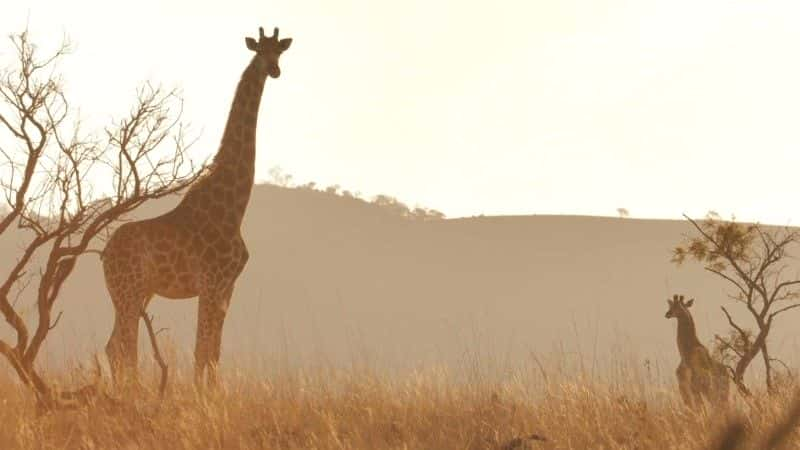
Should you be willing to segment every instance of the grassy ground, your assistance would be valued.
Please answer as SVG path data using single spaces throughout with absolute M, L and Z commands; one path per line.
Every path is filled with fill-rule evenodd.
M 710 410 L 696 414 L 685 410 L 671 386 L 648 385 L 641 377 L 620 373 L 615 381 L 581 381 L 581 377 L 559 378 L 556 373 L 525 371 L 508 374 L 502 382 L 460 378 L 441 370 L 431 370 L 404 376 L 394 376 L 361 369 L 343 370 L 316 369 L 309 371 L 295 370 L 264 378 L 233 371 L 226 372 L 223 390 L 212 395 L 198 396 L 192 388 L 191 377 L 178 373 L 170 381 L 170 390 L 161 402 L 153 392 L 132 403 L 112 406 L 102 402 L 89 407 L 37 416 L 30 394 L 10 379 L 0 380 L 0 449 L 122 448 L 341 449 L 497 449 L 506 448 L 567 449 L 689 449 L 712 448 L 721 430 L 733 420 L 742 419 L 746 431 L 757 437 L 782 420 L 790 394 L 752 402 L 735 401 L 731 411 Z M 540 437 L 522 446 L 511 446 L 512 439 L 535 434 Z M 748 448 L 763 448 L 764 444 L 753 440 Z M 799 439 L 785 448 L 800 448 Z

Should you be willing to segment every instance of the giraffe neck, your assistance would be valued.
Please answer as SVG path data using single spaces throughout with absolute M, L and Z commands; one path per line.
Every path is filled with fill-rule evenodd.
M 680 355 L 683 360 L 690 360 L 690 355 L 695 348 L 702 345 L 697 337 L 695 325 L 692 316 L 688 313 L 677 317 L 678 324 L 677 331 L 677 342 Z
M 238 84 L 225 128 L 220 148 L 214 159 L 214 171 L 223 166 L 232 166 L 239 172 L 246 168 L 252 180 L 254 174 L 255 156 L 255 136 L 260 103 L 267 76 L 267 72 L 260 57 L 255 56 L 244 71 Z
M 220 146 L 207 175 L 203 177 L 190 188 L 177 210 L 183 212 L 213 208 L 212 214 L 216 220 L 236 227 L 240 226 L 251 194 L 254 180 L 256 127 L 260 102 L 267 76 L 266 68 L 260 57 L 255 56 L 244 71 L 238 84 L 230 110 Z

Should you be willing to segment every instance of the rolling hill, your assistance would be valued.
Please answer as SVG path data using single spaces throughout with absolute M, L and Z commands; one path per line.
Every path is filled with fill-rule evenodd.
M 724 297 L 724 285 L 691 263 L 677 269 L 670 261 L 670 250 L 690 228 L 687 222 L 568 216 L 479 217 L 426 221 L 410 221 L 372 203 L 318 191 L 257 185 L 242 229 L 252 255 L 235 291 L 224 333 L 223 363 L 257 368 L 308 364 L 369 364 L 400 369 L 436 364 L 458 368 L 477 363 L 498 368 L 555 351 L 602 370 L 613 369 L 613 361 L 626 358 L 657 363 L 660 373 L 670 376 L 678 361 L 673 321 L 664 320 L 666 296 L 678 292 L 697 298 L 694 314 L 704 343 L 724 329 L 724 320 L 718 308 Z M 49 339 L 42 356 L 51 364 L 88 360 L 92 352 L 102 351 L 111 328 L 113 311 L 105 290 L 99 258 L 90 254 L 82 258 L 76 271 L 66 285 L 55 311 L 64 310 L 64 317 Z M 158 326 L 169 328 L 164 334 L 183 359 L 190 356 L 193 346 L 197 301 L 178 301 L 156 298 L 151 305 Z M 774 332 L 775 354 L 789 359 L 797 353 L 792 324 L 786 323 Z M 151 217 L 173 206 L 177 197 L 143 208 L 138 217 Z M 0 243 L 1 254 L 13 257 L 19 236 L 6 236 Z

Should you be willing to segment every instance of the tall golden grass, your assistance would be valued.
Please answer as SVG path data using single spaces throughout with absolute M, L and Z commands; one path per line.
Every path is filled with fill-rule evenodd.
M 422 370 L 400 375 L 368 368 L 338 369 L 323 367 L 274 371 L 267 376 L 251 371 L 224 370 L 224 384 L 219 391 L 198 396 L 186 371 L 173 374 L 165 398 L 158 400 L 156 368 L 146 368 L 144 379 L 154 388 L 133 401 L 109 402 L 104 400 L 73 410 L 38 415 L 31 397 L 13 378 L 0 378 L 0 449 L 198 449 L 538 449 L 663 449 L 766 448 L 766 430 L 786 422 L 785 415 L 793 397 L 787 392 L 772 396 L 756 394 L 751 401 L 734 398 L 730 410 L 711 408 L 695 413 L 683 407 L 673 383 L 651 381 L 637 368 L 620 368 L 607 380 L 581 373 L 571 375 L 536 364 L 494 377 L 457 373 L 443 369 Z M 737 431 L 747 437 L 746 447 L 725 443 L 722 434 L 733 437 Z M 782 448 L 800 448 L 799 436 L 789 425 L 789 444 Z M 64 373 L 59 376 L 64 383 L 80 383 L 74 374 Z

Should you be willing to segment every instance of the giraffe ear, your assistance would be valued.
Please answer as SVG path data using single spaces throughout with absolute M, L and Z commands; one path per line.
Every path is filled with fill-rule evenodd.
M 247 48 L 252 51 L 257 51 L 257 43 L 254 38 L 246 37 L 245 39 Z
M 690 300 L 685 302 L 684 305 L 687 308 L 692 306 L 694 301 L 694 299 L 690 299 Z
M 279 41 L 279 47 L 281 51 L 286 51 L 290 46 L 292 42 L 292 38 L 287 38 Z

